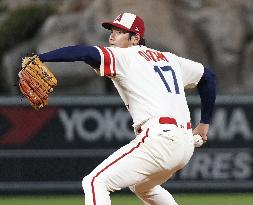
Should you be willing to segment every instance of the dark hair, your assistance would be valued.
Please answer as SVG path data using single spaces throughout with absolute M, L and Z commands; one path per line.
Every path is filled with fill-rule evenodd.
M 141 37 L 139 42 L 138 45 L 142 45 L 145 46 L 146 44 L 146 43 L 145 39 Z M 129 32 L 129 40 L 133 37 L 131 36 L 135 36 L 137 34 L 133 32 Z

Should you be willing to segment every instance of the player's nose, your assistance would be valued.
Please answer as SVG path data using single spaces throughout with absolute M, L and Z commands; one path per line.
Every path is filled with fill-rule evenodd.
M 114 40 L 112 37 L 109 37 L 109 43 L 110 45 L 113 44 Z
M 109 37 L 109 40 L 113 40 L 115 37 L 115 36 L 112 32 Z

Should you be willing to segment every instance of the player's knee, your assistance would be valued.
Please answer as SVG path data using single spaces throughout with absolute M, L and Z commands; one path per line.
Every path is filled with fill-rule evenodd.
M 84 191 L 85 192 L 90 189 L 91 189 L 92 177 L 89 175 L 88 175 L 84 177 L 82 181 L 82 187 Z
M 87 192 L 92 190 L 92 187 L 93 189 L 97 187 L 102 188 L 108 189 L 107 186 L 107 185 L 104 178 L 97 176 L 97 177 L 89 175 L 88 175 L 84 177 L 82 181 L 82 186 L 85 193 L 87 193 Z

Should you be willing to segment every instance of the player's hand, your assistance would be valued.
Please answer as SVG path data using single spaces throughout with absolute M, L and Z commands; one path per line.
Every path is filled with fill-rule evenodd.
M 199 123 L 193 131 L 193 135 L 200 135 L 202 138 L 205 143 L 208 139 L 207 135 L 208 133 L 209 128 L 209 124 Z

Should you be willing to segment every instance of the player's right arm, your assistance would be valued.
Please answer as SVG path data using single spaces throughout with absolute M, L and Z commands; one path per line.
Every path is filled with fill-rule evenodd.
M 200 80 L 197 85 L 197 88 L 200 96 L 201 102 L 201 118 L 200 122 L 197 126 L 193 131 L 194 136 L 196 134 L 200 134 L 205 141 L 207 140 L 207 135 L 209 127 L 210 121 L 211 123 L 213 113 L 216 96 L 216 87 L 215 76 L 213 72 L 209 69 L 205 67 L 204 68 L 204 72 Z
M 207 135 L 209 127 L 209 125 L 212 119 L 212 115 L 213 113 L 216 96 L 216 87 L 215 76 L 213 72 L 209 69 L 201 64 L 187 59 L 181 58 L 179 58 L 179 61 L 182 73 L 183 82 L 185 87 L 197 87 L 200 96 L 201 102 L 201 118 L 199 123 L 193 131 L 193 135 L 197 134 L 201 135 L 204 140 L 207 140 Z

